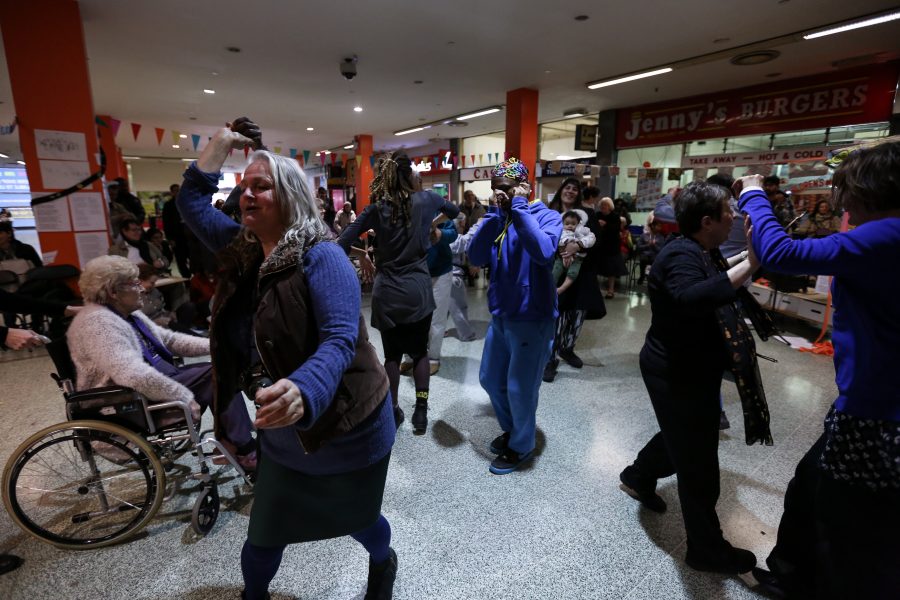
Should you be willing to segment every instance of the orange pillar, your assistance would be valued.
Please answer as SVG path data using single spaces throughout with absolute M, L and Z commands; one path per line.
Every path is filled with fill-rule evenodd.
M 98 123 L 97 129 L 99 134 L 99 143 L 104 152 L 107 162 L 105 177 L 107 182 L 111 181 L 119 177 L 127 177 L 126 173 L 120 169 L 119 150 L 116 144 L 112 129 L 112 118 L 108 115 L 98 115 L 98 119 L 103 123 Z
M 356 136 L 357 147 L 355 155 L 361 158 L 356 173 L 355 187 L 356 191 L 356 211 L 358 215 L 370 203 L 369 192 L 369 188 L 374 178 L 374 174 L 370 159 L 373 155 L 373 137 L 369 134 Z
M 539 94 L 537 90 L 521 88 L 507 92 L 506 113 L 506 155 L 515 157 L 526 165 L 533 180 L 537 155 L 538 129 L 538 102 Z
M 78 4 L 75 0 L 29 0 L 25 2 L 0 2 L 0 22 L 14 104 L 19 121 L 19 136 L 31 192 L 34 197 L 58 191 L 80 183 L 87 175 L 98 172 L 98 146 L 82 24 Z M 41 248 L 49 263 L 82 265 L 89 259 L 106 252 L 109 242 L 107 210 L 100 181 L 95 181 L 79 193 L 36 207 Z

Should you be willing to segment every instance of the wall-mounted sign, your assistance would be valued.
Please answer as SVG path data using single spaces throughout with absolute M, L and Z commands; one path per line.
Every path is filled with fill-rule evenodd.
M 891 116 L 900 63 L 894 62 L 855 69 L 844 70 L 816 76 L 784 81 L 673 101 L 617 110 L 617 148 L 623 148 L 669 144 L 701 139 L 742 136 L 887 121 Z
M 448 150 L 441 150 L 440 152 L 430 156 L 425 156 L 412 158 L 412 169 L 420 174 L 432 175 L 442 173 L 448 173 L 452 171 L 453 167 L 451 160 L 451 152 Z
M 464 182 L 471 181 L 490 181 L 491 177 L 491 171 L 493 170 L 493 166 L 489 166 L 487 167 L 467 168 L 459 170 L 459 180 Z
M 599 127 L 595 125 L 590 125 L 580 124 L 576 125 L 575 136 L 575 143 L 574 150 L 581 151 L 595 152 L 597 144 L 597 136 Z

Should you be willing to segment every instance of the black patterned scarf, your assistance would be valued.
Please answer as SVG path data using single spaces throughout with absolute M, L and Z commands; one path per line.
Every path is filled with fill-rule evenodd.
M 716 314 L 726 347 L 730 369 L 733 374 L 742 404 L 745 428 L 745 440 L 747 445 L 758 443 L 773 445 L 769 424 L 770 418 L 766 397 L 758 366 L 756 348 L 752 333 L 744 321 L 745 310 L 757 332 L 764 341 L 775 332 L 774 324 L 746 288 L 742 287 L 737 290 L 738 301 L 717 308 Z M 718 249 L 713 249 L 707 254 L 713 263 L 709 266 L 719 272 L 727 272 L 729 267 L 726 260 Z

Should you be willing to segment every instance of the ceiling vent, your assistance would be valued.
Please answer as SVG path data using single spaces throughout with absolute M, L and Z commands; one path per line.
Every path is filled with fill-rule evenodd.
M 740 66 L 752 66 L 766 63 L 776 59 L 780 56 L 780 52 L 773 50 L 760 50 L 737 55 L 731 58 L 730 61 L 733 65 Z

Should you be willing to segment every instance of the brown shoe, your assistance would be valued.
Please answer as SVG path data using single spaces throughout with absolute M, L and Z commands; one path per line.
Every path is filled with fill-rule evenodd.
M 401 363 L 399 369 L 399 373 L 402 375 L 409 374 L 412 370 L 414 364 L 410 361 L 405 361 Z
M 440 361 L 436 362 L 432 361 L 430 363 L 430 375 L 434 375 L 439 372 L 440 366 Z

